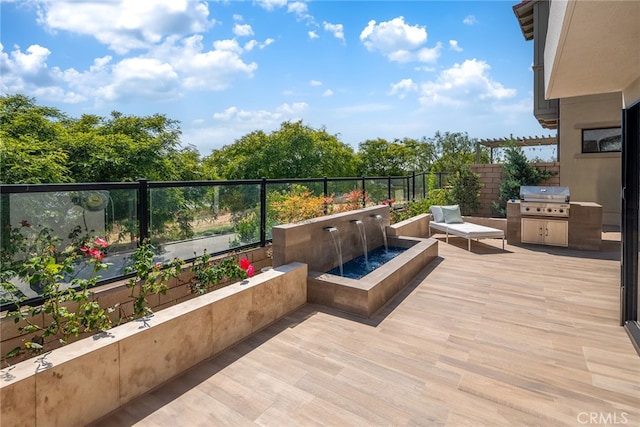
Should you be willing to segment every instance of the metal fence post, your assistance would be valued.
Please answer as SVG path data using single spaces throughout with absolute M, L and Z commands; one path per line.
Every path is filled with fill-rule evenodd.
M 426 198 L 427 196 L 427 191 L 428 191 L 426 178 L 426 174 L 424 171 L 422 174 L 422 186 L 423 198 Z
M 149 237 L 150 214 L 149 193 L 148 181 L 145 177 L 138 180 L 139 185 L 138 192 L 138 211 L 137 213 L 139 225 L 139 238 L 138 245 L 139 245 L 146 241 Z
M 390 200 L 392 199 L 391 194 L 392 194 L 391 189 L 391 176 L 388 176 L 387 181 L 388 183 L 387 200 L 391 201 Z
M 260 187 L 260 243 L 262 247 L 266 246 L 266 234 L 267 214 L 267 179 L 264 177 L 262 177 Z
M 415 202 L 416 193 L 415 189 L 416 179 L 416 174 L 414 170 L 412 173 L 411 180 L 412 178 L 412 194 L 411 201 Z
M 326 216 L 328 212 L 328 205 L 327 201 L 328 195 L 328 179 L 325 175 L 325 177 L 323 177 L 323 198 L 324 196 L 323 211 Z
M 366 181 L 365 176 L 362 176 L 361 180 L 362 186 L 362 198 L 363 208 L 366 207 Z

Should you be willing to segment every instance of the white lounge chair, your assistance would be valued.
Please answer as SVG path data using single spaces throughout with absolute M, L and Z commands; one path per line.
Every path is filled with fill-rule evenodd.
M 468 239 L 468 250 L 471 251 L 471 239 L 478 240 L 484 238 L 502 238 L 502 248 L 504 251 L 504 242 L 505 236 L 503 230 L 471 223 L 463 222 L 458 205 L 453 205 L 449 206 L 431 206 L 431 211 L 432 219 L 429 224 L 429 237 L 432 229 L 446 233 L 446 242 L 448 243 L 449 234 Z

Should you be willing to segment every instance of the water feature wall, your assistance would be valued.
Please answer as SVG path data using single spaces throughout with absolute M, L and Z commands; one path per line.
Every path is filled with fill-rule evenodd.
M 380 224 L 375 215 L 380 215 L 385 226 L 390 224 L 390 206 L 379 205 L 362 209 L 325 216 L 296 223 L 275 226 L 272 230 L 273 252 L 273 267 L 294 262 L 302 262 L 307 264 L 310 270 L 324 272 L 339 266 L 332 234 L 326 228 L 333 227 L 339 231 L 334 235 L 339 235 L 343 263 L 363 254 L 363 244 L 359 226 L 363 228 L 366 234 L 367 248 L 371 250 L 384 245 Z M 362 225 L 358 225 L 355 221 L 361 221 Z
M 381 205 L 322 217 L 300 222 L 273 227 L 273 265 L 277 266 L 295 262 L 307 263 L 309 270 L 307 280 L 307 302 L 321 304 L 364 317 L 371 317 L 390 301 L 438 256 L 438 243 L 436 239 L 408 236 L 389 224 L 390 211 L 388 206 Z M 360 279 L 354 279 L 326 273 L 339 265 L 340 252 L 345 263 L 352 259 L 362 255 L 365 246 L 370 250 L 385 246 L 385 236 L 388 241 L 388 245 L 406 248 L 405 252 Z M 366 243 L 361 234 L 362 228 L 366 234 Z M 394 237 L 386 236 L 393 231 Z

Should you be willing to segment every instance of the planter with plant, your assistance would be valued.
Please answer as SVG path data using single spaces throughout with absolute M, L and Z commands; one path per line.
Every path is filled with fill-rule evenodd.
M 24 344 L 9 351 L 5 358 L 10 358 L 26 354 L 38 354 L 53 345 L 52 339 L 63 345 L 83 333 L 103 331 L 111 327 L 110 315 L 114 308 L 101 307 L 94 297 L 92 289 L 96 284 L 100 277 L 97 273 L 109 267 L 102 261 L 109 244 L 102 238 L 96 238 L 91 242 L 79 247 L 71 246 L 59 252 L 56 246 L 60 239 L 52 235 L 48 228 L 34 234 L 31 229 L 23 233 L 19 228 L 12 231 L 12 243 L 6 246 L 11 249 L 2 255 L 3 263 L 2 287 L 6 298 L 15 307 L 7 313 L 6 318 L 13 318 L 21 335 L 34 335 L 24 340 Z M 22 306 L 24 298 L 12 281 L 15 277 L 22 280 L 32 288 L 39 289 L 44 301 L 41 306 Z M 81 264 L 91 265 L 91 275 L 87 278 L 73 277 L 74 270 Z M 23 221 L 22 228 L 30 229 L 31 225 Z M 16 258 L 17 253 L 23 254 L 25 259 Z M 24 235 L 33 234 L 31 240 Z
M 235 280 L 241 280 L 254 276 L 254 268 L 247 258 L 242 258 L 238 264 L 235 257 L 231 257 L 216 261 L 212 260 L 212 256 L 205 251 L 205 252 L 194 260 L 191 269 L 193 276 L 189 283 L 189 292 L 200 295 L 213 291 Z

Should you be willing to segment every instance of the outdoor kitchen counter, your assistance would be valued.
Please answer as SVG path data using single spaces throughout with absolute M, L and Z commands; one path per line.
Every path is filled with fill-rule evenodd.
M 568 247 L 572 249 L 587 250 L 600 250 L 602 239 L 602 205 L 592 202 L 581 202 L 570 202 L 570 213 L 568 218 L 552 218 L 541 216 L 531 216 L 527 215 L 526 218 L 532 218 L 559 220 L 568 222 Z M 521 245 L 521 222 L 522 216 L 520 210 L 520 201 L 516 200 L 507 202 L 507 244 Z

